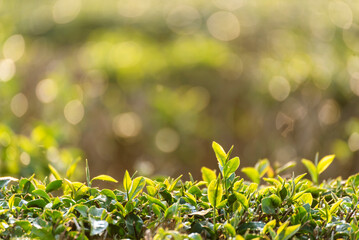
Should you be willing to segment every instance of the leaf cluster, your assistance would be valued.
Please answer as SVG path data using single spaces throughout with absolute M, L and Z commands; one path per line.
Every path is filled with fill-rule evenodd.
M 297 239 L 359 239 L 358 214 L 358 198 L 359 174 L 352 176 L 346 180 L 339 178 L 318 184 L 318 175 L 326 169 L 335 158 L 331 154 L 314 163 L 308 164 L 309 160 L 302 161 L 307 166 L 313 181 L 305 178 L 305 174 L 288 178 L 281 177 L 279 173 L 294 165 L 292 163 L 279 169 L 273 169 L 267 159 L 261 160 L 252 168 L 243 168 L 242 172 L 249 175 L 251 181 L 246 181 L 235 174 L 241 164 L 238 157 L 230 158 L 232 148 L 226 153 L 219 144 L 213 142 L 213 148 L 218 161 L 219 173 L 206 167 L 202 167 L 202 180 L 196 182 L 191 175 L 189 181 L 182 180 L 182 176 L 175 179 L 169 177 L 162 180 L 156 180 L 130 174 L 126 170 L 120 189 L 100 189 L 92 186 L 94 181 L 103 181 L 118 182 L 110 176 L 102 175 L 91 178 L 88 165 L 86 169 L 87 178 L 86 183 L 74 182 L 62 176 L 50 165 L 50 170 L 57 180 L 47 180 L 40 181 L 34 177 L 17 179 L 12 177 L 0 177 L 0 234 L 3 239 L 23 237 L 38 239 L 155 239 L 237 239 L 274 239 L 278 240 Z

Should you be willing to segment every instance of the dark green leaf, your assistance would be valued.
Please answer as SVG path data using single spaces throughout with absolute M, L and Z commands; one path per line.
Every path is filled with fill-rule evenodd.
M 48 193 L 58 189 L 61 187 L 62 187 L 63 181 L 61 180 L 57 180 L 50 182 L 46 187 L 46 192 Z
M 32 195 L 33 193 L 34 195 L 42 197 L 45 201 L 46 199 L 46 201 L 48 204 L 51 200 L 49 196 L 45 191 L 40 189 L 35 189 L 37 190 L 32 191 Z
M 274 214 L 276 213 L 275 208 L 275 207 L 271 198 L 269 197 L 265 197 L 267 198 L 263 198 L 261 202 L 262 204 L 262 211 L 267 214 Z
M 35 207 L 44 208 L 46 206 L 47 202 L 45 200 L 41 199 L 34 199 L 36 200 L 32 200 L 27 203 L 27 207 L 29 208 L 31 207 Z

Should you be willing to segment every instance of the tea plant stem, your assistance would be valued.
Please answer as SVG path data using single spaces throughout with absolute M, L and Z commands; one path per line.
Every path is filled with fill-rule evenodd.
M 216 228 L 215 225 L 216 227 L 216 208 L 214 205 L 213 210 L 213 228 L 215 236 L 215 239 L 217 234 Z

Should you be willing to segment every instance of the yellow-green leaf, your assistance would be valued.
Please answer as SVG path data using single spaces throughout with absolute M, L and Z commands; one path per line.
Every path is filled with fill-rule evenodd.
M 106 175 L 99 175 L 91 179 L 90 183 L 91 181 L 91 183 L 95 180 L 99 180 L 104 181 L 113 182 L 117 183 L 118 181 L 110 176 Z
M 50 164 L 48 164 L 48 166 L 51 172 L 57 180 L 61 180 L 62 179 L 60 175 L 56 169 Z
M 276 224 L 276 220 L 275 219 L 270 221 L 264 226 L 264 227 L 262 231 L 263 235 L 264 233 L 265 235 L 268 230 L 268 227 L 275 228 Z
M 128 201 L 130 201 L 136 197 L 144 187 L 146 183 L 145 179 L 142 177 L 136 177 L 132 182 L 130 190 L 128 196 Z
M 212 143 L 212 147 L 215 153 L 217 159 L 220 165 L 221 166 L 223 167 L 226 162 L 227 156 L 227 155 L 223 149 L 218 143 L 214 142 Z
M 298 203 L 304 204 L 302 205 L 307 204 L 312 205 L 313 199 L 312 194 L 310 193 L 304 193 L 303 195 L 299 197 L 298 201 L 300 202 Z
M 330 155 L 323 157 L 319 162 L 317 168 L 317 170 L 318 174 L 319 174 L 326 170 L 332 162 L 334 160 L 335 156 L 336 155 Z
M 284 226 L 286 227 L 282 229 L 285 230 L 280 232 L 282 233 L 277 233 L 275 240 L 287 240 L 293 237 L 300 228 L 301 226 L 299 223 L 298 225 L 288 226 L 290 227 Z M 285 225 L 284 223 L 282 226 Z
M 243 194 L 236 192 L 234 192 L 235 195 L 237 199 L 245 209 L 248 209 L 249 205 L 248 200 Z
M 71 178 L 71 177 L 75 171 L 78 163 L 79 163 L 81 159 L 79 156 L 71 165 L 66 172 L 66 178 L 69 178 L 67 179 Z
M 258 172 L 255 168 L 251 167 L 244 167 L 246 168 L 242 168 L 241 171 L 245 173 L 253 182 L 259 184 L 260 182 L 260 176 Z
M 236 234 L 236 230 L 235 229 L 230 223 L 226 223 L 224 226 L 224 228 L 233 238 Z
M 260 177 L 263 177 L 268 170 L 270 166 L 268 159 L 263 159 L 261 160 L 257 163 L 255 167 Z
M 123 180 L 123 186 L 126 192 L 128 192 L 131 186 L 132 181 L 130 176 L 127 170 L 126 169 L 125 174 Z
M 207 185 L 211 183 L 211 182 L 213 182 L 211 181 L 216 179 L 216 175 L 215 171 L 212 170 L 208 168 L 204 167 L 201 168 L 202 175 L 202 179 L 206 182 L 207 182 Z
M 339 206 L 343 201 L 343 199 L 338 200 L 335 204 L 334 204 L 331 206 L 330 211 L 331 214 L 334 214 Z
M 221 201 L 223 193 L 222 184 L 220 180 L 220 178 L 211 181 L 208 188 L 208 199 L 210 203 L 213 207 L 217 207 L 217 206 Z
M 306 159 L 302 159 L 302 162 L 306 167 L 311 176 L 314 183 L 318 183 L 318 176 L 317 169 L 313 163 L 311 161 Z
M 173 181 L 170 186 L 168 190 L 170 191 L 174 191 L 173 190 L 175 187 L 178 181 L 181 179 L 182 175 L 181 175 Z
M 226 177 L 227 177 L 231 174 L 237 170 L 240 164 L 240 159 L 238 157 L 234 157 L 236 158 L 233 158 L 226 163 L 223 170 L 225 178 Z

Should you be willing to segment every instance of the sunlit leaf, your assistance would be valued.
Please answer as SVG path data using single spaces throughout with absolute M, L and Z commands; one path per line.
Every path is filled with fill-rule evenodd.
M 318 181 L 318 177 L 317 168 L 315 166 L 311 161 L 306 159 L 302 159 L 302 162 L 306 167 L 311 176 L 314 183 L 317 183 Z
M 225 165 L 223 169 L 224 175 L 226 177 L 227 177 L 231 174 L 235 172 L 238 168 L 240 164 L 240 161 L 238 157 L 236 157 L 231 159 L 225 164 Z
M 332 162 L 334 160 L 335 156 L 336 155 L 330 155 L 323 157 L 319 162 L 317 168 L 318 174 L 319 174 L 326 170 Z
M 123 186 L 126 192 L 128 192 L 130 189 L 132 181 L 130 176 L 127 170 L 126 169 L 125 174 L 123 180 Z
M 209 184 L 214 180 L 216 179 L 216 175 L 215 171 L 212 170 L 208 168 L 204 167 L 201 168 L 202 175 L 202 179 Z
M 218 143 L 214 142 L 212 143 L 212 147 L 214 151 L 219 164 L 219 165 L 223 167 L 225 165 L 227 157 L 227 155 L 223 149 Z
M 90 183 L 91 181 L 91 183 L 95 180 L 99 180 L 104 181 L 113 182 L 117 183 L 118 181 L 110 176 L 106 175 L 99 175 L 91 179 Z
M 234 192 L 235 195 L 237 199 L 245 209 L 248 209 L 249 205 L 248 199 L 242 194 L 237 192 Z
M 60 175 L 54 167 L 50 164 L 48 164 L 48 168 L 49 168 L 51 172 L 57 180 L 61 180 L 62 179 Z
M 224 225 L 224 229 L 233 237 L 237 234 L 236 233 L 235 229 L 231 224 L 227 223 Z
M 212 180 L 210 184 L 209 183 L 208 192 L 208 199 L 210 203 L 213 207 L 216 207 L 221 201 L 223 193 L 222 184 L 220 180 L 220 178 L 219 178 L 215 180 Z
M 275 240 L 287 240 L 294 236 L 298 230 L 299 230 L 301 226 L 300 224 L 287 227 L 284 223 L 282 226 L 285 226 L 281 232 L 279 233 L 277 233 Z
M 129 189 L 128 201 L 130 201 L 137 196 L 144 187 L 146 183 L 145 179 L 142 177 L 136 177 L 132 182 L 130 190 Z
M 311 193 L 304 193 L 303 195 L 298 198 L 298 200 L 301 204 L 305 205 L 303 204 L 307 204 L 312 205 L 313 199 L 313 198 Z
M 108 189 L 104 189 L 100 191 L 100 193 L 110 198 L 115 199 L 116 199 L 116 196 L 112 190 Z
M 265 174 L 268 170 L 270 166 L 268 159 L 263 159 L 261 160 L 257 163 L 255 167 L 259 175 L 259 177 L 261 177 L 265 175 Z
M 244 167 L 246 168 L 242 168 L 241 171 L 245 173 L 253 182 L 259 184 L 260 182 L 260 176 L 258 172 L 255 168 L 251 167 Z

